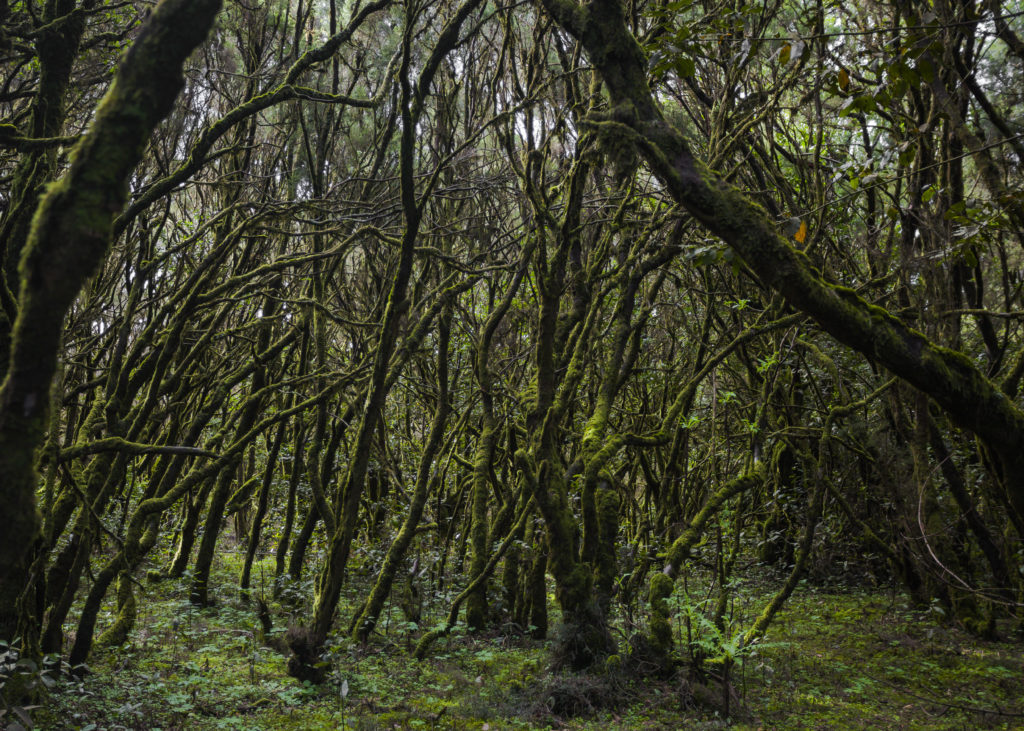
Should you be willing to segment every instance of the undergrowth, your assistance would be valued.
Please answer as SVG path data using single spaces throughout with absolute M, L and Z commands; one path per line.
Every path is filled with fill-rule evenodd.
M 131 637 L 123 646 L 95 652 L 88 675 L 65 677 L 32 716 L 37 728 L 89 730 L 437 729 L 606 728 L 637 729 L 672 728 L 913 729 L 1024 728 L 1024 649 L 1018 641 L 982 641 L 944 622 L 940 612 L 910 608 L 901 595 L 877 590 L 803 587 L 778 615 L 765 642 L 746 648 L 730 644 L 772 593 L 772 584 L 748 582 L 734 587 L 727 627 L 720 631 L 704 620 L 701 603 L 677 591 L 672 604 L 676 650 L 702 658 L 700 673 L 687 663 L 670 677 L 643 679 L 626 671 L 627 663 L 609 663 L 603 672 L 580 675 L 550 673 L 546 644 L 509 629 L 479 635 L 457 630 L 436 646 L 430 659 L 418 663 L 409 656 L 421 627 L 390 608 L 373 640 L 364 646 L 335 636 L 326 655 L 328 681 L 319 687 L 287 677 L 281 639 L 289 623 L 303 616 L 307 587 L 292 587 L 274 602 L 266 585 L 252 591 L 270 603 L 275 628 L 262 636 L 254 604 L 239 597 L 233 582 L 238 557 L 226 552 L 215 572 L 216 605 L 198 610 L 187 602 L 187 581 L 161 580 L 140 586 L 139 616 Z M 446 607 L 442 596 L 426 608 L 422 627 L 442 617 Z M 355 579 L 340 607 L 343 618 L 365 588 Z M 725 675 L 723 652 L 732 648 L 731 672 Z

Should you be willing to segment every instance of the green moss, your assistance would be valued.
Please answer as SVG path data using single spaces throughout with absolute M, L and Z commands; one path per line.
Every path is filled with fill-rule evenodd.
M 411 728 L 445 727 L 506 729 L 547 727 L 557 722 L 544 707 L 549 695 L 541 694 L 556 683 L 589 682 L 585 676 L 548 674 L 545 644 L 506 636 L 454 636 L 426 662 L 414 662 L 394 645 L 397 634 L 365 653 L 341 638 L 329 658 L 330 685 L 312 689 L 285 676 L 284 657 L 267 648 L 254 647 L 242 628 L 253 621 L 251 607 L 230 600 L 212 610 L 183 610 L 188 584 L 167 580 L 147 588 L 146 600 L 139 603 L 138 631 L 130 645 L 96 652 L 82 693 L 56 692 L 34 715 L 40 728 L 74 728 L 92 721 L 131 727 L 139 723 L 130 709 L 138 709 L 150 726 L 197 729 L 330 729 L 343 727 L 338 684 L 345 678 L 350 689 L 343 709 L 349 728 L 377 729 L 385 722 Z M 738 688 L 742 672 L 743 715 L 735 719 L 737 728 L 790 728 L 796 725 L 809 728 L 889 728 L 961 729 L 1012 722 L 984 711 L 1019 712 L 1019 680 L 1024 661 L 1019 643 L 992 643 L 967 634 L 935 613 L 911 611 L 898 594 L 818 591 L 795 595 L 777 617 L 770 636 L 734 668 Z M 720 728 L 712 710 L 690 707 L 682 677 L 634 683 L 617 669 L 631 665 L 625 654 L 612 653 L 601 661 L 600 670 L 625 691 L 612 708 L 557 721 L 587 731 L 611 728 Z M 736 620 L 742 625 L 773 586 L 755 578 L 737 586 Z M 232 585 L 237 575 L 239 558 L 220 553 L 212 575 L 215 584 Z M 356 578 L 342 599 L 342 613 L 369 588 L 364 579 Z M 271 603 L 270 613 L 283 620 L 287 608 Z M 671 592 L 672 582 L 663 576 L 652 581 Z M 697 590 L 700 572 L 692 572 L 690 589 Z
M 672 628 L 667 599 L 671 595 L 674 588 L 674 583 L 670 577 L 663 573 L 655 573 L 651 580 L 648 597 L 650 614 L 649 619 L 649 631 L 648 635 L 649 649 L 653 656 L 647 661 L 653 661 L 663 672 L 672 666 L 672 654 L 674 647 Z
M 490 554 L 490 526 L 488 516 L 488 506 L 490 494 L 489 480 L 494 450 L 497 438 L 497 428 L 492 416 L 487 416 L 478 443 L 473 472 L 472 495 L 472 520 L 470 540 L 471 554 L 470 571 L 471 577 L 480 574 L 487 564 Z M 468 598 L 466 605 L 466 624 L 472 629 L 481 629 L 485 626 L 488 608 L 486 583 Z
M 671 578 L 663 573 L 655 573 L 650 582 L 648 599 L 652 606 L 657 602 L 666 599 L 673 592 L 674 583 Z
M 610 610 L 611 598 L 615 580 L 618 576 L 617 557 L 616 553 L 619 524 L 620 499 L 617 493 L 611 489 L 599 488 L 596 492 L 596 508 L 599 537 L 595 567 L 595 582 L 599 602 L 606 615 Z
M 125 642 L 135 623 L 137 616 L 137 604 L 132 587 L 132 576 L 127 572 L 123 572 L 119 575 L 117 596 L 118 606 L 118 615 L 114 622 L 97 640 L 98 646 L 119 646 Z
M 0 391 L 0 473 L 3 477 L 3 498 L 6 515 L 15 517 L 5 526 L 0 562 L 0 634 L 8 632 L 16 610 L 13 605 L 28 580 L 24 558 L 9 562 L 8 556 L 24 556 L 39 537 L 39 521 L 35 506 L 35 450 L 43 445 L 50 391 L 66 312 L 106 252 L 112 219 L 126 201 L 128 176 L 140 160 L 143 149 L 157 123 L 166 115 L 183 84 L 181 69 L 185 58 L 203 39 L 220 7 L 219 0 L 192 2 L 172 1 L 160 3 L 136 38 L 127 61 L 119 66 L 116 79 L 98 108 L 92 125 L 76 147 L 67 176 L 50 187 L 35 213 L 19 268 L 21 290 L 11 343 L 10 366 Z

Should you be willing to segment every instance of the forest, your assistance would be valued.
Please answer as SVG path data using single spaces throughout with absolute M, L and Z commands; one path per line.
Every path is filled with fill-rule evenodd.
M 1024 3 L 1002 0 L 0 0 L 0 728 L 35 729 L 974 728 L 1022 728 L 1024 702 Z

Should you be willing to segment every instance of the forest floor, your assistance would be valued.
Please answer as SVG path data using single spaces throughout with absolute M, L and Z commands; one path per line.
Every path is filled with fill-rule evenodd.
M 256 614 L 233 587 L 234 559 L 227 553 L 212 586 L 219 582 L 216 607 L 196 610 L 187 601 L 187 582 L 166 580 L 142 586 L 136 629 L 125 646 L 95 652 L 88 676 L 59 683 L 41 708 L 32 711 L 37 729 L 113 730 L 118 729 L 476 729 L 564 728 L 581 729 L 777 728 L 784 729 L 941 729 L 1024 728 L 1024 642 L 980 640 L 942 621 L 941 612 L 911 609 L 899 593 L 802 586 L 779 614 L 765 643 L 733 665 L 727 718 L 721 683 L 712 676 L 705 686 L 692 679 L 684 669 L 670 680 L 637 680 L 614 674 L 582 676 L 549 673 L 546 643 L 498 633 L 475 636 L 457 632 L 436 644 L 429 659 L 418 663 L 408 654 L 417 633 L 396 607 L 382 623 L 381 635 L 364 648 L 344 639 L 331 648 L 330 681 L 319 687 L 288 678 L 283 655 L 255 641 Z M 730 612 L 736 628 L 746 626 L 773 593 L 771 583 L 736 586 Z M 690 638 L 702 626 L 693 607 L 680 606 L 676 642 L 687 637 L 685 616 L 690 616 Z M 287 610 L 275 602 L 275 637 L 283 636 Z M 426 627 L 445 612 L 441 596 L 422 622 Z

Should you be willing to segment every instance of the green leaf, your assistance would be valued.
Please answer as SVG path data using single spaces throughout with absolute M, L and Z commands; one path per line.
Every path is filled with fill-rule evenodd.
M 903 148 L 900 152 L 897 159 L 900 167 L 905 167 L 911 164 L 917 156 L 917 146 L 909 142 L 904 144 Z
M 933 65 L 928 58 L 918 58 L 916 65 L 916 69 L 922 79 L 926 83 L 931 83 L 935 77 L 935 70 Z
M 847 98 L 840 107 L 840 116 L 847 116 L 859 112 L 874 112 L 877 107 L 875 98 L 870 94 L 863 94 Z

